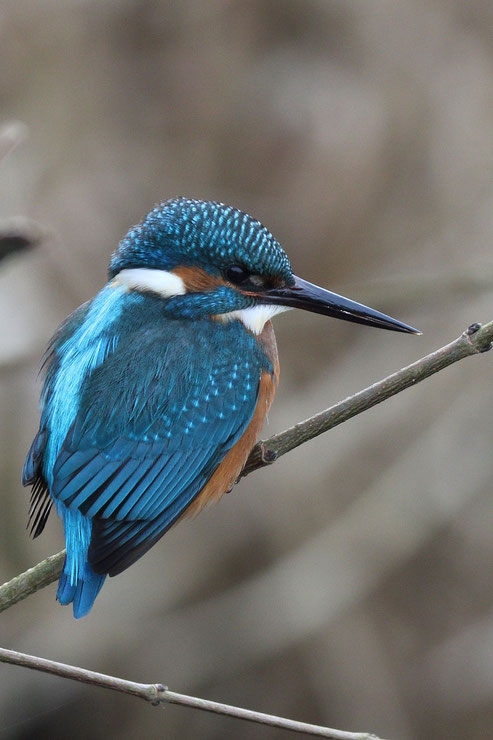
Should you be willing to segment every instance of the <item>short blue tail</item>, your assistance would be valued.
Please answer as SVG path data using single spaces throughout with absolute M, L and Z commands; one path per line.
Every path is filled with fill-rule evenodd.
M 105 580 L 106 575 L 99 575 L 94 573 L 90 565 L 86 562 L 82 576 L 78 578 L 74 585 L 72 585 L 70 574 L 65 573 L 65 564 L 60 578 L 56 597 L 60 604 L 67 605 L 73 602 L 73 613 L 75 618 L 79 618 L 88 614 Z

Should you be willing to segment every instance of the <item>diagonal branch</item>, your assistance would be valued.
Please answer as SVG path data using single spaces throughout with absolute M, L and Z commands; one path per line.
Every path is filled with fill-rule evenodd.
M 0 586 L 0 612 L 1 612 L 39 590 L 57 580 L 61 572 L 65 556 L 65 550 L 50 556 L 26 571 L 16 576 L 9 581 Z
M 472 324 L 459 338 L 382 380 L 325 410 L 264 441 L 260 441 L 253 449 L 243 471 L 243 476 L 272 463 L 287 452 L 425 379 L 463 358 L 488 351 L 493 341 L 493 321 L 484 325 Z M 59 578 L 65 553 L 63 551 L 48 558 L 0 587 L 0 612 L 6 609 Z
M 259 441 L 253 449 L 242 472 L 242 477 L 258 469 L 271 464 L 284 454 L 327 431 L 438 372 L 448 366 L 466 357 L 489 350 L 493 341 L 493 321 L 484 325 L 472 324 L 459 338 L 361 391 L 341 401 L 329 408 L 264 441 Z
M 18 252 L 28 251 L 38 246 L 46 236 L 46 232 L 35 222 L 30 219 L 23 218 L 0 219 L 0 261 Z
M 0 648 L 0 662 L 8 663 L 26 667 L 55 675 L 142 698 L 154 705 L 165 703 L 177 704 L 239 719 L 313 736 L 329 738 L 333 740 L 380 740 L 375 735 L 361 732 L 348 732 L 280 717 L 173 692 L 161 684 L 142 684 L 112 676 L 2 648 Z

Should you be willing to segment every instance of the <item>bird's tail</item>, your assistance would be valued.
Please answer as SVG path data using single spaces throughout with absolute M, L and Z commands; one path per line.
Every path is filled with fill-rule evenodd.
M 73 603 L 73 613 L 75 618 L 79 618 L 88 614 L 105 580 L 106 575 L 99 575 L 94 572 L 89 564 L 86 562 L 82 575 L 81 574 L 73 584 L 70 573 L 65 573 L 65 564 L 60 578 L 56 597 L 60 604 L 65 605 Z

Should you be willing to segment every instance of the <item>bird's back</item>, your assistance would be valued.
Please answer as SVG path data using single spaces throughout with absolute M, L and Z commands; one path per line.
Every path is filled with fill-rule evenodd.
M 184 512 L 196 513 L 207 503 L 218 498 L 234 482 L 255 440 L 273 395 L 278 362 L 269 328 L 265 333 L 268 346 L 245 330 L 238 320 L 225 325 L 207 318 L 192 322 L 167 316 L 163 301 L 151 294 L 131 295 L 121 293 L 118 313 L 109 309 L 117 289 L 106 287 L 107 297 L 97 296 L 93 305 L 79 315 L 54 340 L 49 359 L 40 434 L 35 452 L 26 464 L 32 479 L 35 466 L 64 520 L 68 545 L 73 531 L 74 551 L 67 554 L 72 559 L 70 587 L 75 586 L 88 562 L 95 575 L 120 573 L 149 549 Z M 67 393 L 71 396 L 72 410 L 67 412 Z M 38 511 L 46 505 L 40 495 Z

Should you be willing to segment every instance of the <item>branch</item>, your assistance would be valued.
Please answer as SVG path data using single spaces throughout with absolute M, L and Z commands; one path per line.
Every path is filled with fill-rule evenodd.
M 30 219 L 22 218 L 0 220 L 0 261 L 14 253 L 24 251 L 28 251 L 39 245 L 45 236 L 45 234 L 39 225 Z
M 198 698 L 170 691 L 167 687 L 161 684 L 143 684 L 45 659 L 2 648 L 0 648 L 0 662 L 8 663 L 26 667 L 55 675 L 142 698 L 154 705 L 165 703 L 177 704 L 235 718 L 318 737 L 332 738 L 334 740 L 380 740 L 374 734 L 348 732 L 315 725 Z
M 29 219 L 18 218 L 16 219 L 8 219 L 0 221 L 0 260 L 16 252 L 30 249 L 37 246 L 42 240 L 45 234 L 37 224 Z M 24 142 L 29 134 L 28 127 L 20 121 L 15 120 L 0 125 L 0 162 L 18 146 Z
M 459 338 L 367 388 L 341 401 L 329 408 L 264 441 L 259 441 L 252 450 L 240 477 L 245 476 L 258 469 L 271 464 L 284 454 L 327 431 L 438 372 L 448 366 L 466 357 L 485 352 L 489 350 L 493 341 L 493 321 L 482 326 L 477 323 L 471 325 Z
M 376 405 L 463 358 L 488 351 L 493 341 L 493 321 L 484 325 L 472 324 L 458 339 L 365 389 L 285 431 L 257 444 L 253 449 L 240 477 L 245 476 L 256 470 L 272 463 L 287 452 Z M 24 573 L 17 576 L 0 587 L 0 612 L 6 609 L 59 578 L 63 562 L 65 550 L 48 558 Z
M 25 572 L 18 575 L 9 581 L 0 586 L 0 612 L 1 612 L 58 579 L 62 569 L 65 556 L 65 550 L 54 555 L 50 556 Z

